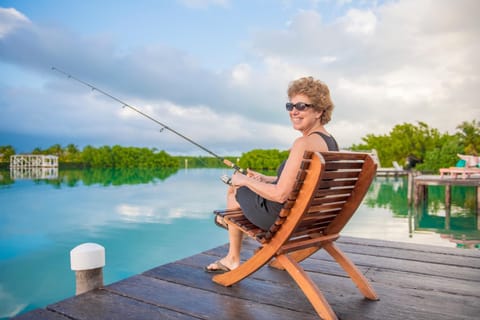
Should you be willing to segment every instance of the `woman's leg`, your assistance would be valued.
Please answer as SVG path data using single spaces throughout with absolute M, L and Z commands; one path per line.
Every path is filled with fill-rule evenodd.
M 229 236 L 229 248 L 227 256 L 219 260 L 220 263 L 215 262 L 207 266 L 207 269 L 212 271 L 220 269 L 220 264 L 226 267 L 232 270 L 238 267 L 240 263 L 240 254 L 243 236 L 243 233 L 239 229 L 235 228 L 228 228 Z M 227 209 L 239 208 L 239 205 L 235 198 L 235 188 L 229 186 L 227 193 Z

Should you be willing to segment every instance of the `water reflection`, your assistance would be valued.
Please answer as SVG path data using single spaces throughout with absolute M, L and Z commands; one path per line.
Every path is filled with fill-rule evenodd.
M 143 184 L 158 181 L 163 181 L 172 175 L 178 172 L 178 169 L 167 168 L 151 169 L 134 169 L 130 168 L 124 169 L 117 169 L 113 168 L 105 169 L 73 169 L 43 168 L 12 168 L 9 175 L 7 170 L 0 171 L 0 185 L 7 185 L 12 184 L 17 180 L 33 180 L 39 183 L 43 183 L 59 187 L 65 186 L 68 187 L 74 187 L 81 184 L 88 186 L 97 184 L 105 186 L 113 186 Z
M 364 205 L 371 208 L 382 208 L 387 209 L 392 212 L 393 216 L 399 218 L 407 218 L 410 236 L 411 238 L 417 233 L 430 232 L 434 232 L 440 236 L 445 241 L 449 241 L 455 246 L 462 248 L 480 248 L 480 221 L 479 217 L 480 213 L 478 208 L 475 187 L 470 187 L 456 186 L 452 187 L 451 208 L 445 206 L 445 186 L 429 186 L 427 203 L 423 203 L 418 207 L 410 207 L 407 200 L 408 190 L 408 178 L 379 178 L 375 179 L 364 201 Z
M 74 295 L 74 277 L 69 266 L 69 250 L 85 241 L 98 243 L 106 248 L 107 262 L 104 274 L 106 284 L 140 273 L 153 267 L 204 251 L 227 242 L 227 234 L 212 223 L 212 210 L 224 206 L 225 186 L 218 177 L 227 172 L 223 170 L 192 170 L 177 171 L 166 170 L 60 170 L 58 180 L 12 180 L 4 179 L 0 191 L 0 203 L 2 208 L 0 216 L 0 318 L 12 316 Z
M 408 216 L 409 208 L 407 199 L 408 191 L 408 182 L 406 178 L 402 177 L 377 177 L 372 184 L 372 185 L 364 200 L 364 205 L 373 208 L 382 208 L 387 209 L 393 213 L 393 216 L 404 217 Z
M 225 185 L 218 179 L 221 175 L 232 171 L 219 169 L 163 170 L 59 170 L 57 179 L 12 180 L 8 170 L 0 172 L 0 318 L 15 315 L 74 295 L 74 279 L 69 267 L 69 250 L 84 242 L 97 242 L 106 248 L 107 262 L 104 276 L 107 284 L 171 261 L 195 254 L 227 242 L 227 233 L 212 223 L 212 210 L 225 206 Z M 428 203 L 416 210 L 408 206 L 408 182 L 406 178 L 376 178 L 358 211 L 346 226 L 344 235 L 419 243 L 463 247 L 477 247 L 480 237 L 474 187 L 452 187 L 452 203 L 450 214 L 446 214 L 444 202 L 444 188 L 440 186 L 429 189 Z
M 475 187 L 452 187 L 451 208 L 445 207 L 445 186 L 428 186 L 428 202 L 417 208 L 410 207 L 407 200 L 408 190 L 408 177 L 376 177 L 358 212 L 353 219 L 353 225 L 346 228 L 354 233 L 350 235 L 392 240 L 404 240 L 399 238 L 389 238 L 385 232 L 386 224 L 394 232 L 408 232 L 410 239 L 416 234 L 427 232 L 435 232 L 446 241 L 450 241 L 460 247 L 479 247 L 480 237 L 480 222 Z M 156 223 L 172 223 L 174 219 L 189 218 L 195 219 L 204 214 L 199 204 L 204 203 L 206 198 L 204 194 L 205 174 L 210 170 L 193 170 L 194 175 L 198 175 L 198 181 L 191 180 L 188 185 L 178 185 L 172 180 L 167 185 L 162 184 L 169 178 L 178 174 L 179 169 L 75 169 L 71 170 L 60 170 L 55 178 L 39 179 L 37 175 L 31 175 L 35 184 L 51 185 L 55 189 L 91 186 L 114 187 L 129 185 L 158 185 L 154 188 L 147 186 L 138 194 L 129 193 L 124 195 L 124 188 L 114 191 L 118 198 L 108 201 L 99 201 L 95 199 L 97 214 L 95 219 L 99 225 L 117 219 L 129 222 Z M 8 175 L 8 171 L 0 171 L 0 186 L 15 184 L 28 177 L 24 175 Z M 75 213 L 80 214 L 80 210 L 87 210 L 81 202 L 73 208 L 69 208 L 70 216 L 56 217 L 66 223 L 78 223 Z M 179 193 L 199 201 L 195 205 L 189 206 L 179 197 Z M 74 203 L 76 199 L 67 199 L 63 205 Z M 106 191 L 100 190 L 92 195 L 100 195 Z M 62 198 L 57 200 L 57 205 L 62 205 Z M 222 170 L 212 170 L 216 174 Z M 180 170 L 184 175 L 188 170 Z M 359 234 L 360 228 L 365 231 Z M 368 223 L 364 223 L 366 219 L 370 219 Z M 223 191 L 219 192 L 223 198 Z
M 348 235 L 402 241 L 405 234 L 411 239 L 424 232 L 436 233 L 438 239 L 444 239 L 439 243 L 451 242 L 453 246 L 470 248 L 479 247 L 480 237 L 480 224 L 475 187 L 452 187 L 451 208 L 445 207 L 445 186 L 428 186 L 428 202 L 417 208 L 409 206 L 407 199 L 408 191 L 408 177 L 376 177 L 361 206 L 346 229 Z M 96 224 L 103 225 L 113 220 L 120 220 L 128 222 L 155 223 L 169 224 L 176 219 L 188 218 L 197 219 L 213 208 L 210 203 L 204 208 L 205 199 L 212 199 L 212 195 L 205 195 L 207 182 L 202 175 L 209 170 L 192 170 L 190 174 L 198 175 L 198 180 L 194 179 L 178 186 L 178 178 L 164 185 L 163 182 L 180 172 L 175 169 L 92 169 L 76 170 L 59 170 L 57 178 L 41 179 L 33 179 L 36 184 L 52 185 L 55 189 L 91 186 L 114 187 L 148 185 L 140 190 L 137 194 L 131 190 L 125 195 L 125 189 L 119 189 L 112 193 L 102 190 L 89 194 L 90 202 L 94 202 L 97 213 L 95 218 Z M 69 227 L 79 222 L 76 218 L 84 210 L 90 210 L 82 202 L 67 210 L 71 214 L 56 217 Z M 1 172 L 0 185 L 10 185 L 21 182 L 9 178 L 8 172 Z M 183 201 L 182 196 L 191 198 L 194 204 L 189 205 Z M 67 199 L 63 205 L 74 203 L 76 199 Z M 110 200 L 106 201 L 95 198 L 101 195 Z M 216 197 L 223 200 L 223 190 Z M 55 201 L 61 206 L 63 197 Z M 78 198 L 82 194 L 78 191 L 74 197 Z M 214 183 L 218 185 L 218 179 L 213 179 Z M 431 244 L 438 244 L 435 239 Z M 45 225 L 46 230 L 51 229 Z M 180 170 L 185 173 L 189 171 Z
M 10 172 L 10 177 L 12 180 L 29 179 L 47 179 L 49 180 L 58 178 L 58 167 L 11 167 Z

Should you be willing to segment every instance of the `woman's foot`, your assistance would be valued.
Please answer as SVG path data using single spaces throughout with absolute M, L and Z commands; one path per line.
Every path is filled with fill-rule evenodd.
M 204 268 L 205 271 L 211 273 L 224 273 L 232 270 L 238 267 L 240 263 L 233 263 L 228 261 L 226 256 L 225 258 L 220 259 L 210 264 Z

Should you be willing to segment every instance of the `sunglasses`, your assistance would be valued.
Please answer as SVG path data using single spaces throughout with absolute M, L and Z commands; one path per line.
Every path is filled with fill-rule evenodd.
M 287 103 L 286 104 L 286 110 L 288 111 L 292 111 L 294 107 L 295 108 L 299 111 L 302 111 L 309 107 L 312 107 L 313 105 L 314 104 L 309 104 L 301 102 L 294 104 L 290 102 L 289 102 Z

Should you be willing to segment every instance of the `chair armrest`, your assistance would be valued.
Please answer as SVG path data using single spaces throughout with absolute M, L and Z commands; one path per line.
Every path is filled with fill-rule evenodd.
M 230 214 L 237 214 L 242 213 L 242 211 L 239 207 L 238 209 L 218 209 L 213 211 L 214 215 L 224 217 Z

